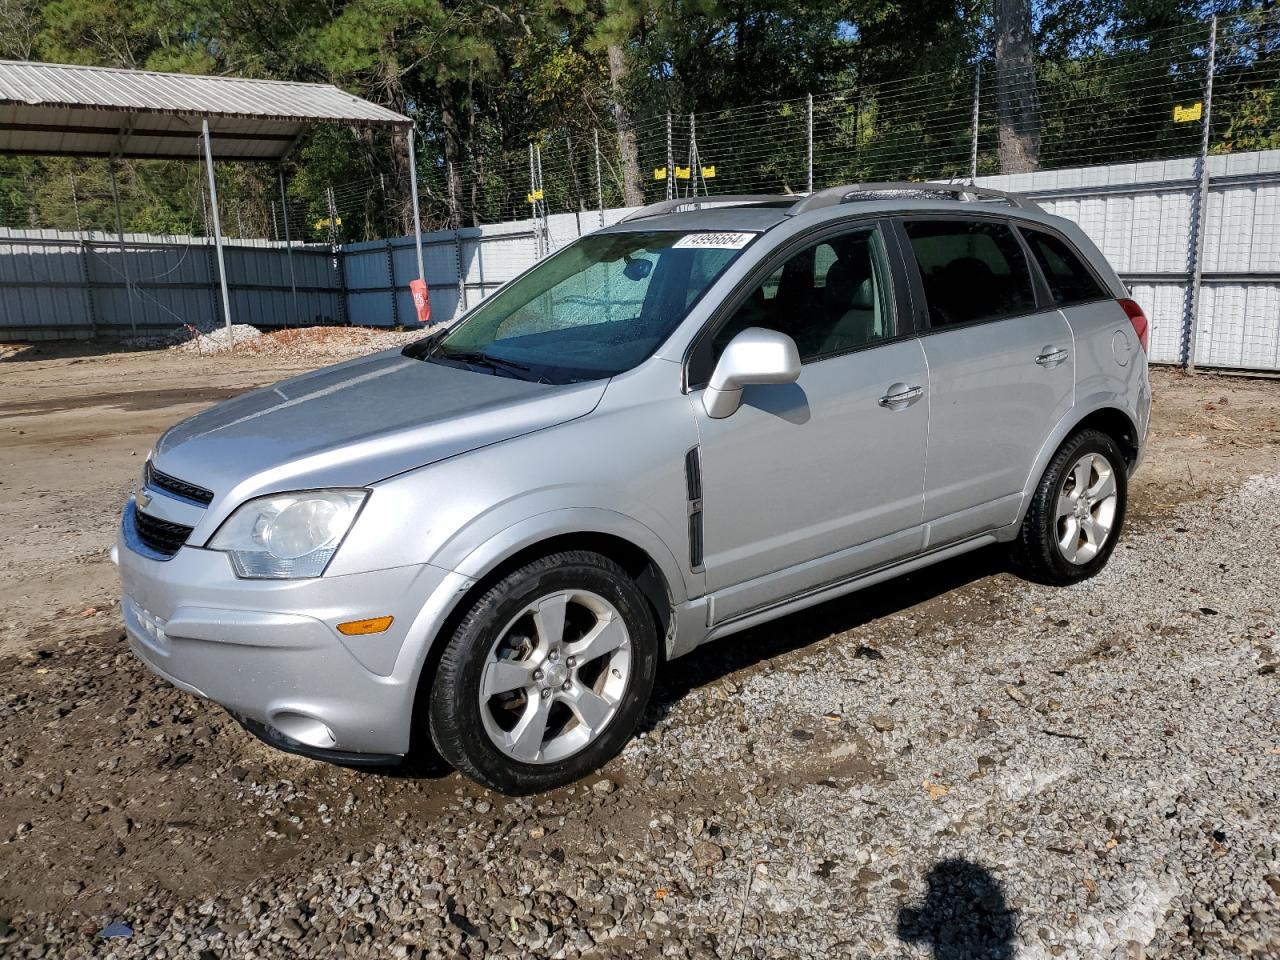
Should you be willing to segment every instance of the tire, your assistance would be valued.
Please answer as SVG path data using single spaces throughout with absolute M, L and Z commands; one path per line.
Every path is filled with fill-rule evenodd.
M 1051 460 L 1036 489 L 1010 553 L 1015 568 L 1028 579 L 1051 585 L 1066 586 L 1096 575 L 1108 561 L 1121 532 L 1127 503 L 1127 464 L 1118 446 L 1110 436 L 1095 429 L 1084 429 L 1067 438 Z M 1088 475 L 1085 502 L 1081 505 L 1077 489 L 1086 471 Z M 1107 484 L 1100 468 L 1104 462 L 1111 481 Z M 1107 491 L 1115 495 L 1108 500 Z
M 503 576 L 471 605 L 448 640 L 432 683 L 428 719 L 431 738 L 442 757 L 461 773 L 484 786 L 512 796 L 548 790 L 582 778 L 614 757 L 633 733 L 650 696 L 659 657 L 659 637 L 653 610 L 633 579 L 615 562 L 595 552 L 570 550 L 539 558 Z

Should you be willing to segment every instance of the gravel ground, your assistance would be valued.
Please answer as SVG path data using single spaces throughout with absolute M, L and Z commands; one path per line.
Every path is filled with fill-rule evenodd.
M 998 552 L 985 551 L 714 644 L 667 667 L 642 732 L 597 778 L 578 786 L 514 802 L 429 765 L 395 776 L 335 768 L 268 751 L 216 709 L 160 683 L 123 652 L 111 596 L 80 598 L 42 628 L 9 636 L 0 709 L 0 955 L 17 957 L 656 956 L 691 957 L 1280 957 L 1280 553 L 1275 386 L 1189 385 L 1161 375 L 1156 400 L 1188 416 L 1163 422 L 1135 491 L 1135 515 L 1109 568 L 1090 582 L 1063 591 L 1029 585 L 1005 573 Z

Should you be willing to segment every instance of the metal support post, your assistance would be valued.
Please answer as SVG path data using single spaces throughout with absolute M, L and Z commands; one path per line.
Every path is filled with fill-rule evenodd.
M 401 323 L 399 315 L 397 288 L 395 277 L 394 250 L 392 240 L 385 240 L 386 251 L 388 286 L 390 293 L 393 326 L 400 327 Z
M 129 258 L 123 229 L 116 173 L 116 164 L 114 157 L 109 159 L 108 166 L 113 202 L 115 223 L 121 259 L 121 270 L 124 276 L 126 291 L 126 302 L 129 312 L 131 331 L 135 336 L 137 332 L 136 315 L 133 308 L 133 294 L 129 263 Z
M 977 172 L 979 126 L 981 64 L 977 63 L 975 67 L 971 133 L 970 168 L 970 179 L 971 183 L 976 180 Z
M 666 118 L 667 160 L 666 177 L 666 199 L 671 199 L 675 196 L 674 189 L 674 168 L 673 135 L 672 114 L 668 111 Z
M 601 169 L 601 159 L 599 135 L 599 129 L 593 129 L 595 157 L 595 170 L 597 193 L 600 227 L 603 228 L 605 224 L 603 195 Z
M 544 194 L 544 183 L 540 143 L 535 148 L 537 183 L 536 192 L 538 197 L 537 204 L 540 220 L 540 230 L 542 237 L 542 247 L 544 256 L 550 253 L 549 226 L 547 216 L 547 206 Z
M 814 149 L 813 134 L 814 122 L 813 99 L 812 94 L 807 94 L 807 193 L 814 193 Z
M 336 199 L 331 185 L 325 188 L 325 197 L 328 214 L 329 229 L 331 246 L 336 249 L 338 242 L 337 226 L 338 216 L 336 206 Z
M 1208 157 L 1212 118 L 1212 100 L 1216 61 L 1217 15 L 1211 18 L 1208 52 L 1208 61 L 1203 100 L 1201 142 L 1197 166 L 1198 188 L 1192 211 L 1188 253 L 1190 273 L 1184 316 L 1182 363 L 1188 373 L 1194 373 L 1196 364 L 1196 348 L 1203 269 L 1204 245 L 1210 184 Z
M 95 307 L 94 286 L 91 273 L 90 240 L 82 238 L 79 242 L 80 250 L 80 266 L 83 277 L 87 311 L 91 328 L 91 336 L 97 337 L 97 315 Z
M 331 249 L 331 261 L 339 287 L 339 296 L 337 301 L 339 325 L 344 325 L 348 322 L 347 311 L 347 286 L 345 272 L 344 254 L 341 247 L 337 231 L 338 215 L 336 204 L 336 196 L 331 185 L 326 190 L 326 198 L 329 214 Z
M 210 205 L 211 209 L 222 306 L 224 315 L 228 350 L 233 350 L 232 320 L 226 271 L 213 161 L 208 120 L 202 120 L 202 135 L 209 187 Z
M 415 128 L 409 127 L 407 135 L 407 144 L 413 213 L 413 218 L 418 274 L 418 278 L 425 283 L 425 274 L 418 191 L 418 182 L 416 170 L 415 145 Z
M 688 163 L 690 178 L 687 196 L 697 196 L 698 171 L 699 159 L 696 140 L 696 119 L 694 113 L 689 113 L 689 140 Z
M 292 309 L 294 315 L 294 319 L 298 319 L 297 289 L 287 202 L 287 196 L 283 169 L 278 169 L 278 177 L 281 200 L 281 218 L 283 222 L 284 237 L 286 246 L 286 255 L 290 280 Z M 290 325 L 286 320 L 286 328 Z
M 455 231 L 460 225 L 460 220 L 458 212 L 458 200 L 455 191 L 454 169 L 451 162 L 447 162 L 446 167 L 446 179 L 448 190 L 449 218 L 450 225 Z
M 543 256 L 541 235 L 538 229 L 538 206 L 536 196 L 537 182 L 534 155 L 534 146 L 531 141 L 528 146 L 529 160 L 529 189 L 528 198 L 531 209 L 531 221 L 535 242 L 535 255 L 539 260 Z
M 468 301 L 466 287 L 466 277 L 464 259 L 463 242 L 459 227 L 454 230 L 455 254 L 455 266 L 457 277 L 459 316 L 468 310 Z
M 76 177 L 73 171 L 70 176 L 71 191 L 76 225 L 76 230 L 80 231 L 82 227 Z

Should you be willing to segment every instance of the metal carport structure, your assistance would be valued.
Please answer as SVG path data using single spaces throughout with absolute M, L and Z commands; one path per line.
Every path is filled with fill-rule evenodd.
M 213 228 L 224 317 L 230 345 L 231 310 L 213 165 L 215 140 L 218 159 L 282 163 L 315 125 L 391 128 L 404 133 L 408 156 L 419 279 L 425 281 L 418 197 L 413 123 L 408 117 L 348 93 L 333 85 L 0 60 L 0 154 L 192 160 L 192 153 L 183 146 L 194 138 L 200 143 L 208 177 Z M 123 240 L 112 170 L 117 226 Z

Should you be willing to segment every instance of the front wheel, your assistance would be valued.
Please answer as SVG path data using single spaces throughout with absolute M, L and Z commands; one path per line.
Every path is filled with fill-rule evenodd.
M 1114 440 L 1100 431 L 1087 429 L 1068 437 L 1051 460 L 1036 490 L 1011 551 L 1015 566 L 1031 579 L 1052 585 L 1068 585 L 1095 575 L 1106 563 L 1112 553 L 1124 519 L 1127 497 L 1127 476 L 1124 458 Z
M 485 786 L 511 795 L 547 790 L 577 780 L 611 759 L 633 733 L 651 692 L 657 665 L 659 638 L 652 609 L 632 578 L 615 561 L 589 551 L 566 551 L 538 559 L 506 575 L 474 602 L 449 640 L 433 682 L 429 712 L 430 734 L 441 755 L 463 774 Z

